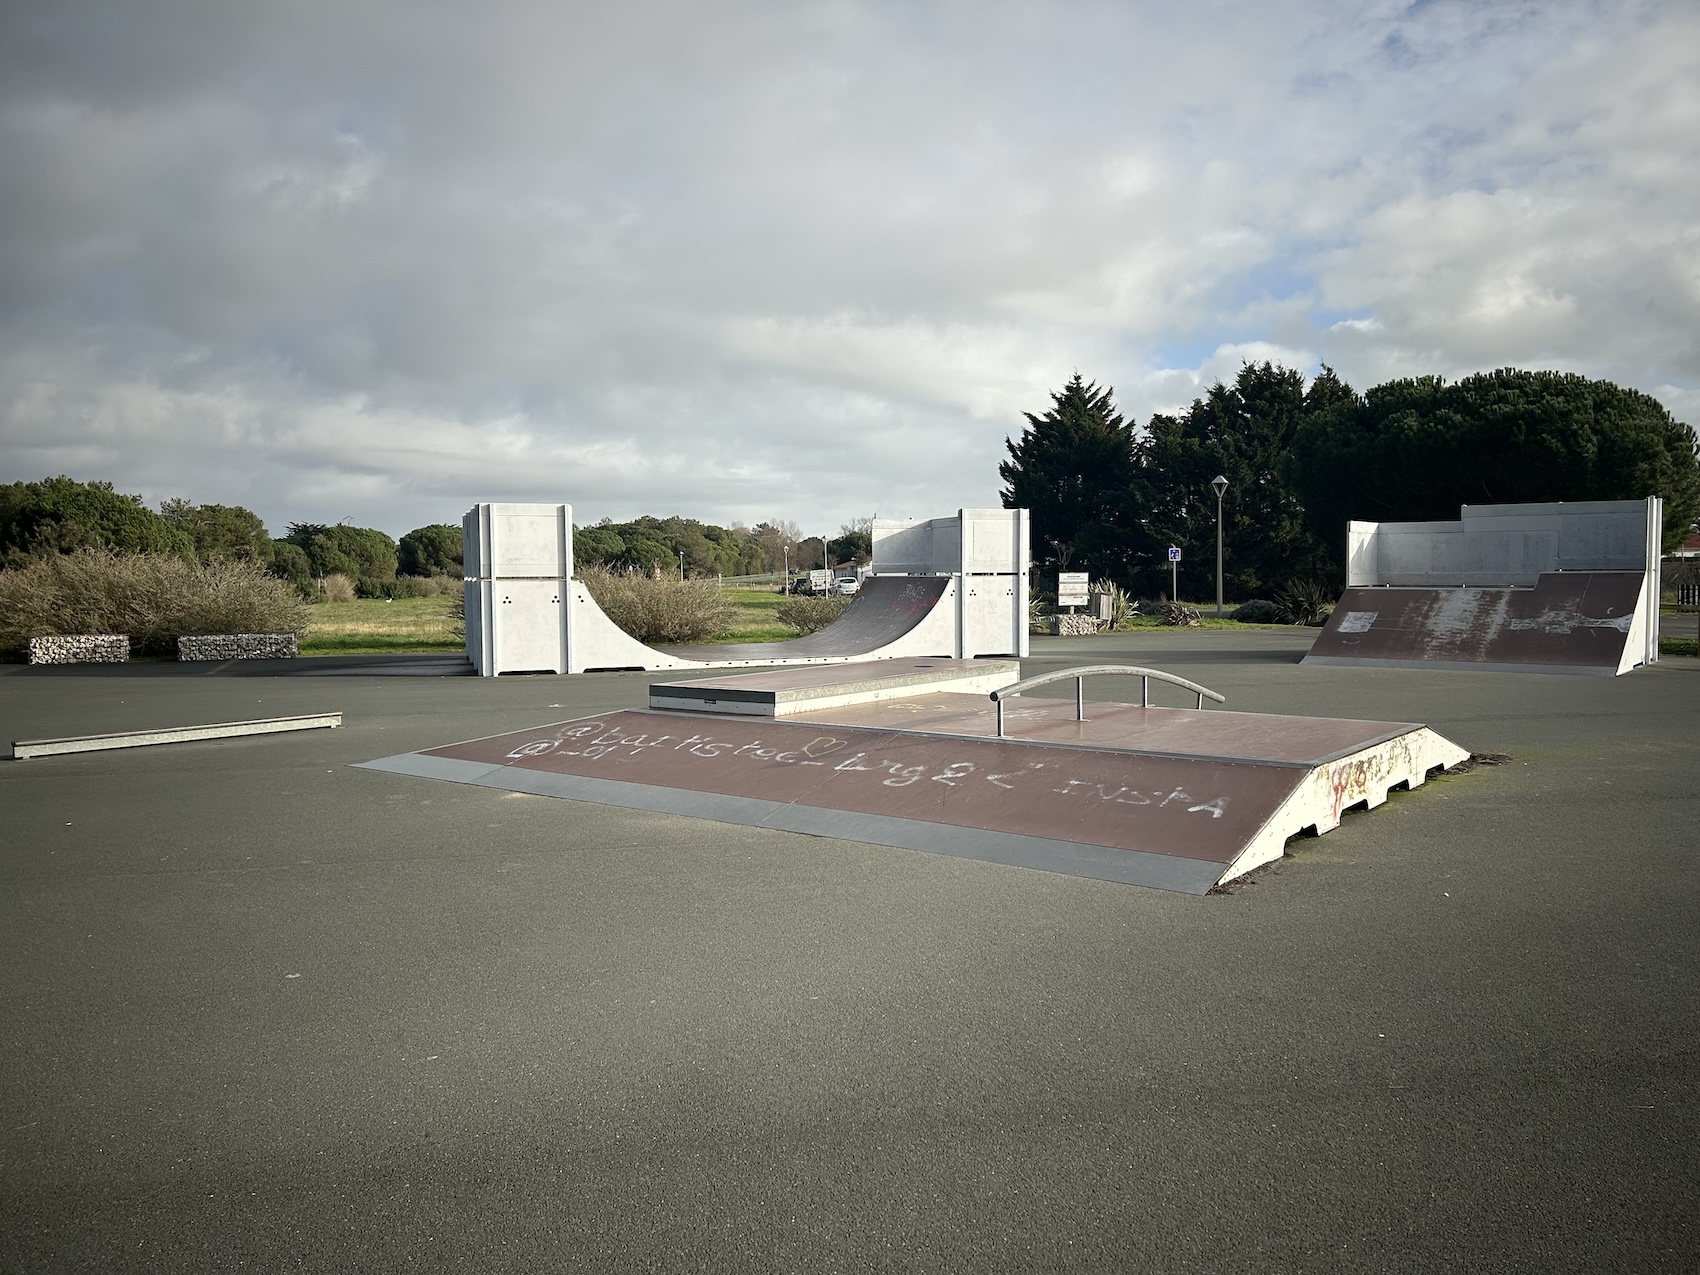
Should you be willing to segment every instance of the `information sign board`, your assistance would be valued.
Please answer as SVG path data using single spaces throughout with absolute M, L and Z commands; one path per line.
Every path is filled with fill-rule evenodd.
M 1060 572 L 1058 578 L 1058 604 L 1066 606 L 1085 605 L 1087 601 L 1089 578 L 1089 572 Z
M 1172 546 L 1168 548 L 1168 560 L 1171 562 L 1179 562 L 1183 556 L 1180 548 Z

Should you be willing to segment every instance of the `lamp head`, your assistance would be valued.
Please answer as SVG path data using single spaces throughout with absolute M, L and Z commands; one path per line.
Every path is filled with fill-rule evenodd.
M 1229 483 L 1225 476 L 1219 475 L 1211 481 L 1210 485 L 1220 501 L 1229 485 Z

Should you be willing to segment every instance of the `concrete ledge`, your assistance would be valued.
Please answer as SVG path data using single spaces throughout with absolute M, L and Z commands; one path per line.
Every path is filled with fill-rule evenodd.
M 30 638 L 28 645 L 28 663 L 38 664 L 123 663 L 128 659 L 130 642 L 126 635 L 54 635 Z
M 764 672 L 650 685 L 650 708 L 781 718 L 800 713 L 947 691 L 985 694 L 1014 683 L 1020 677 L 1019 662 L 1012 660 L 936 658 L 847 667 L 843 665 L 790 667 Z
M 181 662 L 296 658 L 298 654 L 297 638 L 295 633 L 276 634 L 219 634 L 182 636 L 177 639 L 177 657 Z
M 171 743 L 277 733 L 322 728 L 336 728 L 342 726 L 342 712 L 327 713 L 171 728 L 123 732 L 14 742 L 12 756 L 16 760 Z

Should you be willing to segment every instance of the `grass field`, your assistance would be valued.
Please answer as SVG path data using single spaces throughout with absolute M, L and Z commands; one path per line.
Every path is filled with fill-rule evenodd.
M 394 600 L 360 600 L 344 603 L 322 603 L 311 606 L 311 629 L 299 647 L 303 655 L 356 654 L 461 651 L 464 646 L 463 639 L 456 635 L 451 609 L 455 599 L 450 596 Z
M 729 589 L 724 590 L 727 599 L 738 609 L 729 632 L 714 640 L 720 642 L 750 642 L 783 641 L 797 636 L 797 632 L 779 623 L 775 617 L 775 611 L 784 596 L 772 589 Z

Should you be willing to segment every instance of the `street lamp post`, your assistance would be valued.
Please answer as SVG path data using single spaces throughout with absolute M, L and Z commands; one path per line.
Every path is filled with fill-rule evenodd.
M 681 581 L 685 580 L 685 556 L 683 551 L 678 551 L 680 574 Z
M 1217 528 L 1216 581 L 1216 617 L 1223 618 L 1223 542 L 1222 501 L 1229 484 L 1225 476 L 1219 475 L 1209 484 L 1217 497 L 1218 505 Z

